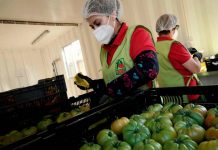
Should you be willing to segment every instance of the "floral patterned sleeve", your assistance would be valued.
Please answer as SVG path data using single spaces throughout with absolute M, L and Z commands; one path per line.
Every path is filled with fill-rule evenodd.
M 155 52 L 151 50 L 147 50 L 142 52 L 135 58 L 134 63 L 134 67 L 116 79 L 109 83 L 108 83 L 106 87 L 107 93 L 110 96 L 121 96 L 125 95 L 135 89 L 136 89 L 141 86 L 156 78 L 157 75 L 159 71 L 158 61 L 157 60 L 157 56 Z

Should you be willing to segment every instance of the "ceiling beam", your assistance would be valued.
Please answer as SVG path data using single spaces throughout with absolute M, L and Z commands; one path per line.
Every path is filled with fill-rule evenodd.
M 60 23 L 46 22 L 29 21 L 12 20 L 0 20 L 0 24 L 16 24 L 31 25 L 38 25 L 53 26 L 77 26 L 80 24 L 76 23 Z

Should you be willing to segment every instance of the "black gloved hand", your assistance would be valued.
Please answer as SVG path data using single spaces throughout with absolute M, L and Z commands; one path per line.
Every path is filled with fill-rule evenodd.
M 195 48 L 191 47 L 189 48 L 188 49 L 191 54 L 197 53 L 195 52 L 198 52 Z
M 195 57 L 197 57 L 200 62 L 201 60 L 203 55 L 201 55 L 203 54 L 199 52 L 195 52 L 193 55 L 193 59 Z
M 91 89 L 93 85 L 93 81 L 95 81 L 90 78 L 81 74 L 82 73 L 78 73 L 74 78 L 75 82 L 74 80 L 74 84 L 75 84 L 82 90 L 84 90 Z
M 92 80 L 92 79 L 88 77 L 83 75 L 80 72 L 79 74 L 78 72 L 77 77 L 75 77 L 75 81 L 74 83 L 82 90 L 93 89 L 95 92 L 100 93 L 105 93 L 106 87 L 106 86 L 103 79 Z
M 89 86 L 89 88 L 82 86 L 79 85 L 74 82 L 74 84 L 76 84 L 78 88 L 82 90 L 87 90 L 91 88 Z

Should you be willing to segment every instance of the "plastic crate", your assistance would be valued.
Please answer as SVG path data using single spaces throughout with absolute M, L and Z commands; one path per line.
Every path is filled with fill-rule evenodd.
M 172 102 L 180 104 L 183 104 L 183 95 L 189 95 L 198 94 L 204 97 L 203 101 L 196 101 L 196 103 L 217 103 L 218 97 L 218 85 L 213 85 L 209 86 L 204 86 L 186 87 L 177 87 L 159 88 L 152 88 L 146 91 L 146 98 L 149 105 L 149 102 L 158 102 L 164 104 L 168 102 Z
M 46 98 L 46 96 L 52 96 L 61 93 L 65 93 L 66 96 L 66 90 L 67 92 L 65 81 L 63 75 L 61 76 L 56 77 L 52 78 L 48 78 L 50 79 L 49 81 L 51 82 L 46 82 L 31 86 L 26 87 L 24 88 L 20 88 L 12 90 L 6 92 L 0 93 L 0 106 L 8 106 L 15 105 L 19 104 L 26 103 L 29 101 L 33 101 L 42 98 Z
M 211 59 L 205 60 L 206 65 L 207 69 L 207 71 L 217 71 L 218 69 L 218 58 L 213 58 L 215 59 Z
M 14 95 L 13 97 L 12 91 L 8 91 L 6 92 L 0 93 L 0 106 L 6 106 L 12 104 L 16 103 L 15 102 Z
M 6 145 L 1 149 L 33 149 L 37 149 L 41 147 L 46 147 L 47 143 L 55 141 L 58 139 L 64 142 L 63 140 L 67 138 L 69 136 L 65 135 L 61 138 L 62 134 L 58 134 L 58 137 L 57 137 L 55 132 L 59 133 L 60 132 L 67 126 L 74 126 L 74 122 L 76 125 L 80 119 L 80 117 L 85 117 L 86 118 L 87 113 L 85 112 L 74 117 L 61 123 L 57 123 L 56 120 L 58 115 L 62 112 L 69 112 L 76 108 L 80 108 L 80 106 L 88 105 L 92 105 L 93 110 L 94 108 L 100 105 L 96 105 L 99 101 L 99 95 L 94 92 L 90 92 L 83 95 L 81 95 L 77 97 L 72 97 L 68 99 L 63 102 L 50 105 L 42 107 L 40 107 L 39 106 L 40 110 L 39 112 L 38 106 L 38 105 L 31 109 L 32 110 L 25 108 L 20 112 L 16 111 L 11 111 L 16 113 L 12 114 L 10 114 L 11 118 L 13 117 L 15 119 L 11 119 L 11 124 L 14 124 L 14 122 L 17 122 L 16 126 L 19 131 L 25 127 L 29 127 L 28 124 L 31 124 L 36 125 L 39 120 L 41 120 L 44 113 L 51 114 L 49 118 L 51 118 L 54 122 L 48 127 L 46 131 L 40 132 L 35 136 L 28 137 L 28 141 L 27 139 L 22 139 L 18 141 L 12 143 L 8 145 Z M 57 110 L 55 111 L 57 112 L 49 112 L 53 109 Z M 61 104 L 63 106 L 61 110 L 56 108 L 61 108 Z M 93 118 L 92 121 L 96 120 L 98 118 Z M 47 95 L 47 97 L 53 96 L 51 95 Z M 29 104 L 30 100 L 28 103 L 23 103 L 25 104 Z M 40 85 L 43 85 L 41 81 Z M 82 127 L 84 125 L 82 125 L 78 127 Z M 9 129 L 12 129 L 11 125 Z M 80 129 L 76 130 L 80 132 Z M 44 82 L 43 82 L 44 85 L 46 83 Z M 52 147 L 52 143 L 50 146 Z M 9 123 L 9 119 L 8 122 L 6 123 Z M 23 114 L 22 116 L 20 115 Z M 6 117 L 5 120 L 7 119 Z
M 11 90 L 6 92 L 0 93 L 0 117 L 1 121 L 0 128 L 0 135 L 5 134 L 11 130 L 20 129 L 24 128 L 37 123 L 37 121 L 41 119 L 43 115 L 46 115 L 52 113 L 58 112 L 66 107 L 65 101 L 67 100 L 66 86 L 63 74 L 61 75 L 50 79 L 50 81 L 27 87 Z
M 103 103 L 106 103 L 110 101 L 111 99 L 111 98 L 105 95 L 99 94 L 93 91 L 91 92 L 89 92 L 85 94 L 79 96 L 75 98 L 76 97 L 73 97 L 69 98 L 70 102 L 71 102 L 71 106 L 75 106 L 76 107 L 80 106 L 84 104 L 89 104 L 91 108 L 93 108 Z

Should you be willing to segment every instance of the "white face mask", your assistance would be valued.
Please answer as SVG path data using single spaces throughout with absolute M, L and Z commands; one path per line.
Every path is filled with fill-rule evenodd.
M 106 25 L 102 25 L 95 29 L 93 32 L 98 42 L 100 42 L 102 44 L 108 44 L 111 40 L 114 33 L 114 28 L 110 25 L 109 24 L 109 20 L 108 23 Z M 110 21 L 110 16 L 109 19 Z
M 175 38 L 175 41 L 178 37 L 178 30 L 175 30 L 173 37 L 174 40 Z

